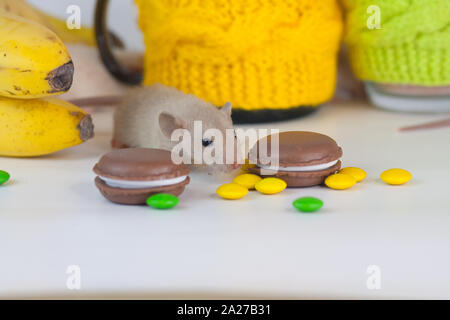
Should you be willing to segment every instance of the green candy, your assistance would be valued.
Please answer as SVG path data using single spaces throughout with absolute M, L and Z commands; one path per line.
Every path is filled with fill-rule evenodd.
M 170 209 L 174 207 L 178 204 L 179 200 L 177 197 L 171 194 L 161 193 L 150 196 L 146 201 L 147 205 L 154 208 L 159 209 Z
M 0 185 L 4 184 L 6 182 L 10 179 L 10 174 L 8 172 L 0 170 Z
M 293 206 L 298 210 L 302 212 L 314 212 L 318 210 L 323 206 L 323 202 L 319 199 L 314 197 L 303 197 L 297 199 L 293 202 Z

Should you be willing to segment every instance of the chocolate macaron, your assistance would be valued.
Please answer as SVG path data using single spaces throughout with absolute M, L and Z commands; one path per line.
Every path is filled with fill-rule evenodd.
M 189 182 L 189 168 L 184 164 L 174 164 L 171 159 L 171 152 L 165 150 L 145 148 L 128 148 L 115 150 L 104 155 L 95 166 L 93 170 L 98 176 L 95 179 L 95 184 L 105 198 L 113 202 L 124 204 L 144 204 L 149 196 L 158 193 L 168 193 L 177 196 L 183 192 L 185 187 Z
M 340 169 L 341 163 L 339 159 L 342 155 L 342 150 L 333 139 L 325 135 L 313 132 L 299 131 L 290 131 L 268 136 L 267 139 L 267 156 L 279 164 L 275 166 L 271 164 L 266 165 L 258 158 L 260 145 L 262 140 L 259 140 L 252 149 L 250 153 L 256 155 L 256 166 L 249 167 L 249 171 L 264 177 L 276 177 L 285 181 L 288 187 L 304 187 L 322 184 L 325 178 Z M 277 136 L 279 145 L 278 155 L 272 148 L 272 141 L 276 141 Z M 272 157 L 272 151 L 274 152 Z

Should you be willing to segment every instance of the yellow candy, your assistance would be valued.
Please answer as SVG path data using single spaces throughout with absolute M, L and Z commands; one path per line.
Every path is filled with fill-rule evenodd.
M 278 178 L 268 177 L 270 178 L 265 178 L 261 180 L 255 184 L 255 189 L 261 193 L 270 195 L 271 194 L 275 194 L 280 192 L 284 190 L 287 186 L 286 182 Z
M 386 183 L 392 185 L 399 185 L 403 184 L 407 182 L 412 179 L 412 174 L 406 170 L 400 169 L 394 168 L 396 169 L 390 169 L 383 172 L 380 176 L 381 180 L 382 180 Z
M 339 173 L 328 176 L 325 180 L 325 183 L 328 187 L 333 189 L 342 190 L 347 189 L 351 187 L 357 182 L 355 178 L 349 175 L 340 173 Z
M 340 173 L 349 175 L 355 178 L 357 182 L 364 180 L 367 175 L 365 171 L 359 168 L 355 167 L 347 167 L 337 171 Z
M 221 186 L 216 190 L 216 193 L 221 197 L 225 199 L 234 200 L 239 199 L 243 197 L 248 193 L 248 189 L 240 185 L 233 183 L 229 183 Z
M 254 189 L 255 188 L 255 184 L 261 180 L 262 180 L 262 178 L 254 174 L 244 174 L 237 176 L 233 179 L 233 183 L 234 183 L 238 184 L 250 190 Z

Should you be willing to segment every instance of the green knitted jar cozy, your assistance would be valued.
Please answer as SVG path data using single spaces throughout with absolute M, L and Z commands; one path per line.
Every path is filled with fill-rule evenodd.
M 345 41 L 349 48 L 351 63 L 355 73 L 360 79 L 383 83 L 411 84 L 429 86 L 450 85 L 450 0 L 343 0 L 346 13 L 346 28 Z M 376 12 L 380 12 L 380 28 L 369 28 L 368 24 L 376 20 L 370 20 Z

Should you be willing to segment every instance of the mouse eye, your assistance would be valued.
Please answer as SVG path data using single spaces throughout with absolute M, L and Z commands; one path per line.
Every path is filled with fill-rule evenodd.
M 213 142 L 212 140 L 208 139 L 202 139 L 202 144 L 205 148 L 206 147 L 212 144 Z

